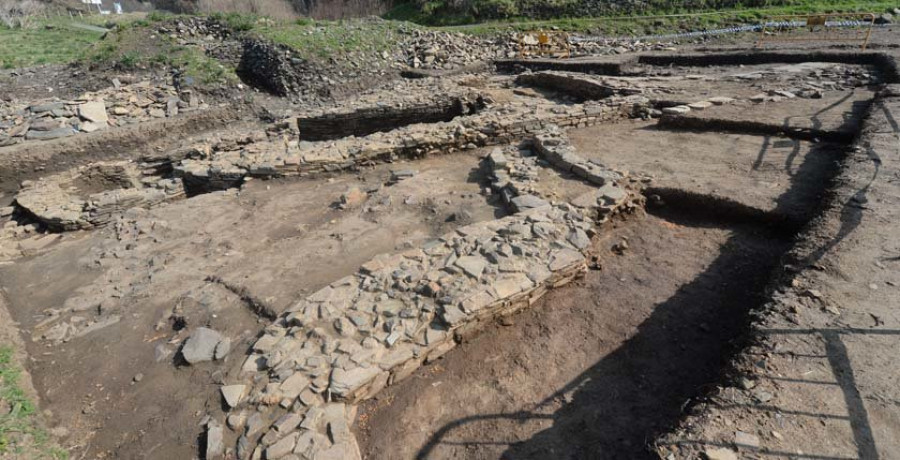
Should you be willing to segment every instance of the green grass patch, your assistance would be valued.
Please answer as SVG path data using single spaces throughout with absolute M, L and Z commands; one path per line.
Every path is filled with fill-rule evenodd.
M 82 62 L 95 66 L 110 66 L 124 70 L 167 67 L 178 69 L 186 75 L 193 77 L 196 82 L 204 85 L 237 83 L 238 79 L 233 68 L 226 67 L 217 60 L 206 55 L 200 47 L 180 45 L 168 36 L 156 33 L 154 29 L 146 26 L 139 22 L 133 22 L 125 27 L 119 26 L 108 34 L 103 40 L 95 44 L 78 59 Z
M 218 21 L 228 26 L 231 30 L 239 32 L 248 31 L 255 28 L 261 17 L 259 16 L 251 14 L 233 13 L 215 13 L 210 16 L 210 18 Z
M 5 409 L 0 411 L 0 456 L 12 455 L 16 458 L 57 459 L 68 459 L 68 453 L 50 443 L 48 434 L 39 425 L 36 405 L 29 399 L 20 385 L 21 371 L 17 366 L 13 358 L 13 348 L 6 346 L 0 346 L 0 408 Z
M 34 28 L 26 29 L 12 29 L 0 27 L 0 65 L 4 68 L 14 68 L 27 67 L 44 64 L 63 64 L 76 60 L 93 44 L 99 41 L 103 34 L 100 32 L 75 28 L 60 20 L 52 20 L 38 25 Z
M 666 7 L 649 8 L 633 15 L 543 19 L 537 20 L 518 16 L 520 7 L 525 0 L 470 0 L 468 10 L 454 10 L 443 0 L 431 0 L 417 4 L 412 2 L 400 3 L 383 16 L 387 19 L 411 21 L 422 25 L 437 26 L 475 35 L 491 35 L 508 29 L 529 30 L 554 27 L 575 32 L 585 32 L 652 34 L 720 27 L 761 21 L 770 16 L 817 13 L 882 12 L 897 7 L 897 1 L 873 0 L 789 0 L 783 5 L 755 8 L 734 7 L 730 9 L 686 8 L 682 2 L 668 2 Z M 551 0 L 543 3 L 561 5 L 572 4 L 575 0 Z M 483 17 L 505 17 L 499 20 L 484 20 Z M 686 15 L 681 17 L 660 17 L 672 15 Z M 499 15 L 491 12 L 503 11 Z

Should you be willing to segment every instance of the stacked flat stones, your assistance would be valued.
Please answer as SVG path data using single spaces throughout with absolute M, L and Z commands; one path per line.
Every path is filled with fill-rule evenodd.
M 456 345 L 458 337 L 470 335 L 496 317 L 512 314 L 536 302 L 548 289 L 568 283 L 584 271 L 597 221 L 628 205 L 630 195 L 610 181 L 578 205 L 542 203 L 502 219 L 469 225 L 403 253 L 378 255 L 354 273 L 298 301 L 262 333 L 242 366 L 243 381 L 222 386 L 223 399 L 232 410 L 225 423 L 239 433 L 234 452 L 241 459 L 360 459 L 358 447 L 349 427 L 356 416 L 354 404 L 371 397 L 387 386 L 404 379 L 424 364 L 440 357 Z M 572 160 L 566 153 L 568 142 L 557 129 L 534 138 L 532 142 L 545 156 L 556 155 Z M 214 452 L 207 452 L 207 459 L 228 455 L 222 424 L 214 420 L 207 423 L 209 437 L 216 441 Z M 498 149 L 484 160 L 495 171 L 510 167 Z
M 522 139 L 555 125 L 567 127 L 584 126 L 628 115 L 616 105 L 611 106 L 601 102 L 564 105 L 528 98 L 502 105 L 490 105 L 474 115 L 460 116 L 449 122 L 410 125 L 387 132 L 380 132 L 358 138 L 352 136 L 333 141 L 302 142 L 294 138 L 277 138 L 246 145 L 231 145 L 232 149 L 212 149 L 208 155 L 183 159 L 175 166 L 176 174 L 187 181 L 213 190 L 237 185 L 246 177 L 277 177 L 300 176 L 341 170 L 400 157 L 417 157 L 491 145 L 505 144 Z
M 170 85 L 153 83 L 146 81 L 128 85 L 120 85 L 117 81 L 112 87 L 96 92 L 86 93 L 72 100 L 47 100 L 27 106 L 11 105 L 0 110 L 0 146 L 12 145 L 27 140 L 49 140 L 102 130 L 110 126 L 120 126 L 147 121 L 151 119 L 173 117 L 180 113 L 209 107 L 200 102 L 199 98 L 189 90 L 180 92 Z
M 134 163 L 125 162 L 98 163 L 34 181 L 26 181 L 16 196 L 16 204 L 52 231 L 67 231 L 91 228 L 107 224 L 116 216 L 131 208 L 150 208 L 165 201 L 183 197 L 185 190 L 180 180 L 144 174 L 145 169 Z M 115 188 L 82 196 L 75 185 L 82 177 L 103 176 L 105 182 L 115 184 Z

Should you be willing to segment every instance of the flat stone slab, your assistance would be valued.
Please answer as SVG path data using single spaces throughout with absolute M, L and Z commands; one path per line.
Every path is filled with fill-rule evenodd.
M 181 352 L 185 360 L 191 364 L 213 360 L 217 345 L 223 340 L 223 336 L 218 332 L 208 328 L 200 327 L 193 331 L 186 341 Z

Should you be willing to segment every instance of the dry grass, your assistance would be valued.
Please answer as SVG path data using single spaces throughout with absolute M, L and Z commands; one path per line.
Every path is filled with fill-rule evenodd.
M 266 16 L 273 19 L 282 20 L 292 20 L 297 18 L 298 14 L 287 0 L 199 0 L 196 7 L 196 11 L 205 14 L 233 12 L 261 16 Z

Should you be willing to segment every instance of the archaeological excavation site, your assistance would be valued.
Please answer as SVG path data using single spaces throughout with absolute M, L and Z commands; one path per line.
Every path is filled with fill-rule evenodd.
M 547 38 L 512 29 L 490 35 L 407 25 L 377 18 L 280 26 L 262 17 L 247 25 L 230 16 L 148 14 L 106 25 L 69 12 L 81 29 L 44 25 L 40 32 L 97 34 L 76 63 L 13 63 L 0 70 L 0 458 L 276 460 L 449 459 L 900 459 L 900 35 L 881 20 L 864 43 L 783 40 L 753 31 L 718 37 L 696 35 L 601 39 L 586 31 L 565 34 L 565 53 L 525 51 Z

